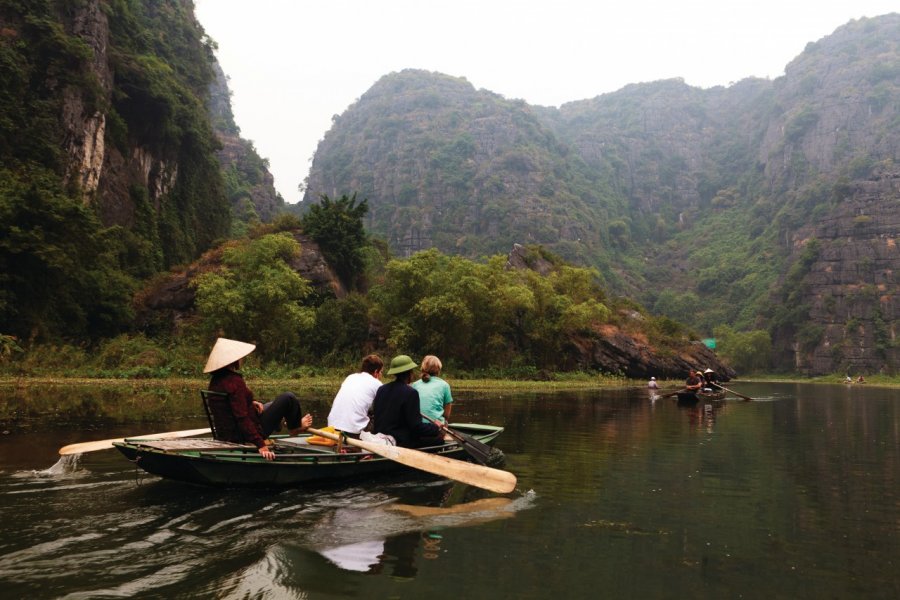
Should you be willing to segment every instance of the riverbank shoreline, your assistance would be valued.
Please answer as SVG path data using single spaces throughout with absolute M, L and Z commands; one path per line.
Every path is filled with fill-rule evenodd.
M 467 392 L 490 391 L 574 391 L 601 388 L 622 388 L 645 387 L 647 382 L 616 377 L 598 377 L 585 374 L 579 377 L 551 380 L 474 379 L 447 377 L 454 391 Z M 79 386 L 129 387 L 135 389 L 160 388 L 204 389 L 207 379 L 203 378 L 174 377 L 170 378 L 104 378 L 49 376 L 0 376 L 0 387 Z M 775 376 L 761 376 L 727 381 L 726 387 L 739 387 L 741 383 L 792 383 L 864 386 L 895 389 L 900 387 L 900 378 L 875 377 L 863 383 L 848 383 L 833 377 L 810 378 Z M 247 380 L 260 388 L 288 388 L 298 387 L 317 390 L 338 390 L 344 376 L 320 375 L 296 378 L 271 377 L 247 375 Z M 682 388 L 683 382 L 679 380 L 659 380 L 660 391 Z

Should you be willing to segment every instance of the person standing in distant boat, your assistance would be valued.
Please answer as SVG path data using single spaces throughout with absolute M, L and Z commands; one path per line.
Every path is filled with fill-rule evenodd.
M 226 441 L 241 443 L 251 443 L 255 445 L 260 455 L 271 461 L 276 456 L 266 444 L 266 438 L 281 428 L 282 419 L 286 422 L 291 435 L 296 435 L 312 425 L 312 417 L 308 414 L 301 417 L 302 411 L 299 399 L 292 392 L 284 392 L 268 403 L 264 404 L 255 400 L 253 394 L 247 386 L 239 370 L 245 357 L 255 349 L 255 345 L 225 338 L 218 338 L 209 356 L 203 372 L 212 374 L 208 390 L 228 394 L 229 407 L 238 429 L 226 433 Z
M 442 363 L 439 358 L 433 355 L 428 355 L 423 358 L 421 365 L 422 376 L 411 386 L 419 393 L 420 403 L 420 411 L 428 418 L 423 420 L 428 423 L 435 419 L 446 424 L 451 413 L 453 400 L 449 384 L 439 376 L 442 369 Z
M 353 437 L 357 437 L 361 431 L 365 430 L 369 423 L 373 400 L 377 391 L 382 385 L 381 378 L 384 364 L 382 359 L 376 354 L 370 354 L 363 359 L 359 372 L 347 376 L 342 383 L 340 388 L 335 397 L 328 418 L 328 425 Z
M 651 389 L 659 389 L 659 386 L 657 382 L 655 377 L 651 377 L 649 382 L 648 383 L 648 388 Z

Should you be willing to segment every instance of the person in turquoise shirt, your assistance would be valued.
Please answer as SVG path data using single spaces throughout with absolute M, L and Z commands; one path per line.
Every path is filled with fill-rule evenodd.
M 420 400 L 420 410 L 426 417 L 447 423 L 452 409 L 453 400 L 449 384 L 440 377 L 442 362 L 434 355 L 427 355 L 422 360 L 421 367 L 422 377 L 411 385 L 418 391 Z M 426 418 L 422 420 L 429 422 Z

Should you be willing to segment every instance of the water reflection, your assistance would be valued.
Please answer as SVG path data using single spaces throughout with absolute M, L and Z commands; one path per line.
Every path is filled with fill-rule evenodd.
M 692 429 L 709 433 L 713 433 L 718 415 L 723 414 L 728 405 L 726 400 L 708 401 L 701 400 L 694 402 L 687 402 L 677 401 L 677 405 L 687 416 Z
M 439 531 L 449 528 L 470 527 L 513 517 L 516 512 L 531 507 L 534 501 L 534 493 L 528 493 L 514 500 L 508 497 L 493 497 L 453 503 L 453 491 L 462 489 L 469 498 L 481 491 L 463 486 L 453 485 L 442 491 L 441 505 L 412 504 L 390 501 L 383 504 L 358 507 L 339 508 L 329 513 L 312 526 L 308 534 L 310 539 L 315 540 L 313 548 L 337 566 L 346 570 L 374 573 L 382 571 L 386 564 L 406 578 L 416 574 L 414 557 L 421 543 L 423 559 L 435 559 L 439 556 L 441 536 Z
M 500 497 L 432 478 L 401 476 L 340 486 L 278 491 L 219 490 L 183 485 L 141 475 L 114 450 L 85 454 L 71 470 L 57 464 L 56 450 L 67 443 L 152 431 L 199 428 L 204 421 L 179 416 L 162 424 L 99 421 L 96 431 L 37 427 L 0 436 L 0 596 L 35 598 L 252 598 L 489 597 L 544 598 L 548 596 L 654 598 L 791 597 L 900 598 L 900 575 L 894 563 L 900 554 L 900 402 L 897 391 L 865 387 L 741 383 L 737 390 L 754 398 L 680 408 L 674 399 L 650 401 L 646 389 L 599 390 L 574 394 L 456 395 L 458 420 L 506 425 L 498 443 L 522 488 L 538 492 Z M 313 414 L 324 414 L 324 405 L 312 404 Z M 197 402 L 192 391 L 183 401 Z

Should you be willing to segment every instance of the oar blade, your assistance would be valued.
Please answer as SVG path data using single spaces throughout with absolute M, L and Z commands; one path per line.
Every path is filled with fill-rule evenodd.
M 723 386 L 719 385 L 719 387 L 723 390 L 732 394 L 746 401 L 753 401 L 753 398 L 750 397 L 736 392 Z
M 493 453 L 493 448 L 470 435 L 454 429 L 452 431 L 456 434 L 465 446 L 482 455 L 488 457 Z M 448 426 L 447 430 L 452 430 Z
M 410 467 L 497 493 L 508 493 L 514 491 L 517 481 L 515 475 L 506 471 L 462 461 L 413 449 L 347 438 L 344 442 Z M 325 431 L 309 428 L 310 433 L 338 441 L 338 436 Z
M 492 455 L 491 451 L 485 451 L 478 447 L 469 443 L 465 440 L 459 438 L 458 442 L 471 458 L 472 458 L 480 464 L 485 465 L 490 461 Z
M 73 454 L 78 454 L 114 448 L 113 443 L 127 440 L 152 439 L 172 439 L 207 434 L 212 431 L 208 428 L 204 429 L 198 429 L 177 431 L 165 432 L 135 436 L 127 438 L 114 438 L 103 440 L 71 444 L 60 448 L 59 453 L 61 456 Z
M 389 455 L 384 455 L 396 461 L 408 466 L 470 485 L 498 493 L 510 493 L 516 488 L 517 478 L 511 473 L 485 466 L 462 461 L 443 456 L 430 454 L 407 448 L 389 446 Z M 370 446 L 380 446 L 380 444 L 371 444 L 366 449 L 373 452 L 378 452 Z
M 494 450 L 491 447 L 470 435 L 452 428 L 447 424 L 432 418 L 420 412 L 421 416 L 452 436 L 474 460 L 483 465 L 487 464 L 491 459 Z

